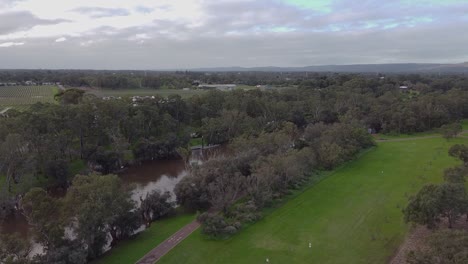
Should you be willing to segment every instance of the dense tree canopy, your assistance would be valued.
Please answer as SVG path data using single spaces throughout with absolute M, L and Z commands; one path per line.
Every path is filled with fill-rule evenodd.
M 393 75 L 383 78 L 371 75 L 286 73 L 209 73 L 173 72 L 39 71 L 7 71 L 0 73 L 0 80 L 22 82 L 30 79 L 40 82 L 60 82 L 68 87 L 88 86 L 110 89 L 132 88 L 177 89 L 200 83 L 269 84 L 267 88 L 226 92 L 214 90 L 185 99 L 177 95 L 142 98 L 99 98 L 77 89 L 67 89 L 57 94 L 57 104 L 36 104 L 24 111 L 10 110 L 8 117 L 0 118 L 0 176 L 5 179 L 5 187 L 0 189 L 0 217 L 11 213 L 26 192 L 21 205 L 34 228 L 37 239 L 46 247 L 47 253 L 40 261 L 52 263 L 78 263 L 98 257 L 109 242 L 113 245 L 130 236 L 142 224 L 149 226 L 151 222 L 170 213 L 174 207 L 169 194 L 152 192 L 138 202 L 131 200 L 129 191 L 115 175 L 106 175 L 145 161 L 183 156 L 186 160 L 191 135 L 201 136 L 204 144 L 227 144 L 229 149 L 228 154 L 211 159 L 201 164 L 186 164 L 190 172 L 175 188 L 177 203 L 186 209 L 208 211 L 200 215 L 204 233 L 216 236 L 232 235 L 245 225 L 260 218 L 262 209 L 280 200 L 292 190 L 299 188 L 322 170 L 330 170 L 357 156 L 361 151 L 374 145 L 371 133 L 414 133 L 442 127 L 450 138 L 461 130 L 453 125 L 468 117 L 468 82 L 464 76 Z M 443 217 L 455 219 L 466 212 L 466 193 L 461 186 L 467 169 L 460 167 L 446 172 L 447 183 L 427 186 L 411 200 L 406 212 L 406 220 L 433 226 Z M 466 146 L 452 147 L 450 154 L 466 162 Z M 47 192 L 52 188 L 68 189 L 64 199 L 52 198 Z M 70 227 L 77 235 L 73 238 L 67 237 L 64 231 Z M 400 84 L 411 85 L 410 91 L 399 91 Z

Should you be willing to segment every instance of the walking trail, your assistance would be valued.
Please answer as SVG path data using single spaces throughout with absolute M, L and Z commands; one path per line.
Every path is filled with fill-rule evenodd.
M 188 224 L 179 230 L 152 250 L 139 260 L 135 264 L 151 264 L 155 263 L 166 254 L 173 248 L 187 237 L 192 233 L 200 227 L 200 223 L 195 220 L 189 224 Z

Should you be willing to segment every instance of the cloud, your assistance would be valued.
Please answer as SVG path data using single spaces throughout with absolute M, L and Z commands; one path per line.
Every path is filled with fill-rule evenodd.
M 8 47 L 17 46 L 21 46 L 25 44 L 22 42 L 6 42 L 4 43 L 0 43 L 0 47 Z
M 9 7 L 13 6 L 18 2 L 23 1 L 21 0 L 0 0 L 0 7 Z
M 65 22 L 69 22 L 69 20 L 63 19 L 41 19 L 34 15 L 30 12 L 26 11 L 15 11 L 13 12 L 8 12 L 0 13 L 0 35 L 11 33 L 16 31 L 27 30 L 35 26 L 42 25 L 52 25 L 61 23 Z
M 2 67 L 22 68 L 27 67 L 55 68 L 146 69 L 191 68 L 210 66 L 269 66 L 297 66 L 329 64 L 408 62 L 455 62 L 468 60 L 468 15 L 468 1 L 407 0 L 391 1 L 367 0 L 359 2 L 340 0 L 322 0 L 318 1 L 292 0 L 125 0 L 118 1 L 92 0 L 92 7 L 82 5 L 85 0 L 61 0 L 52 11 L 34 0 L 23 0 L 5 9 L 0 15 L 0 41 L 7 43 L 28 43 L 19 49 L 1 49 Z M 16 13 L 15 18 L 3 20 L 4 13 Z M 66 45 L 49 45 L 53 42 L 66 41 Z M 68 23 L 57 23 L 65 19 L 73 20 Z
M 93 7 L 80 7 L 75 9 L 71 11 L 76 12 L 85 15 L 86 15 L 92 18 L 115 17 L 116 16 L 127 16 L 131 13 L 127 10 L 122 8 L 113 8 Z
M 143 6 L 137 6 L 136 8 L 135 6 L 135 11 L 139 13 L 146 14 L 151 13 L 154 9 L 154 8 Z

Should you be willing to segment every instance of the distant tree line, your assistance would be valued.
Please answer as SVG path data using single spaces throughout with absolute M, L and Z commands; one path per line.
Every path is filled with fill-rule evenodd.
M 368 88 L 375 89 L 383 84 L 395 86 L 405 85 L 420 90 L 441 90 L 446 91 L 454 88 L 468 90 L 468 77 L 464 75 L 445 74 L 441 75 L 429 74 L 383 74 L 367 73 L 357 74 L 335 73 L 291 72 L 211 72 L 185 71 L 139 71 L 121 70 L 117 71 L 101 70 L 2 70 L 0 74 L 0 83 L 11 82 L 23 83 L 27 81 L 33 81 L 37 83 L 52 82 L 59 82 L 64 85 L 72 87 L 93 87 L 113 89 L 146 88 L 161 89 L 159 88 L 179 89 L 202 83 L 211 84 L 229 83 L 241 85 L 264 85 L 288 87 L 292 86 L 317 89 L 326 88 L 332 86 L 341 86 L 350 80 L 361 79 L 357 82 L 364 82 Z

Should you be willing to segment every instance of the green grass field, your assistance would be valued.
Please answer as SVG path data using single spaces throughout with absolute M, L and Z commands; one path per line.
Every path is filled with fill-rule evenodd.
M 207 239 L 198 230 L 176 247 L 158 263 L 265 263 L 267 258 L 274 263 L 387 263 L 405 237 L 409 227 L 403 222 L 401 209 L 406 205 L 408 196 L 415 193 L 425 183 L 442 181 L 443 169 L 458 164 L 456 160 L 448 156 L 447 151 L 450 146 L 457 143 L 468 143 L 468 139 L 460 138 L 447 141 L 441 138 L 431 138 L 411 141 L 381 143 L 358 159 L 345 165 L 317 184 L 306 190 L 266 216 L 263 220 L 243 230 L 237 235 L 227 240 L 217 241 Z M 312 248 L 308 247 L 310 241 Z
M 12 86 L 10 87 L 0 87 L 0 111 L 6 107 L 10 107 L 14 108 L 18 110 L 22 110 L 27 108 L 31 105 L 38 102 L 49 103 L 55 103 L 54 96 L 58 91 L 58 88 L 55 86 Z
M 95 264 L 111 264 L 134 263 L 159 244 L 182 227 L 194 220 L 195 216 L 185 214 L 155 222 L 154 222 L 150 228 L 142 232 L 132 239 L 123 242 L 114 248 L 101 258 L 93 262 Z
M 96 89 L 92 90 L 88 90 L 87 92 L 91 93 L 99 97 L 112 96 L 119 96 L 123 97 L 136 96 L 146 96 L 159 95 L 165 97 L 174 94 L 180 95 L 183 98 L 187 98 L 197 94 L 200 95 L 207 92 L 204 90 L 189 90 L 185 91 L 180 89 L 121 89 L 117 90 L 105 89 Z

